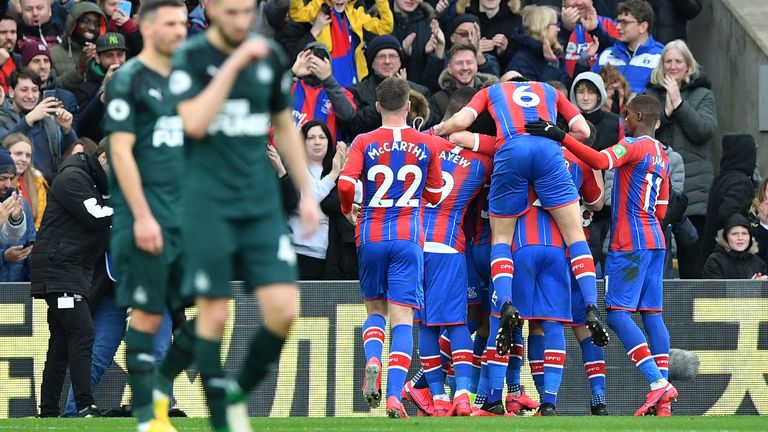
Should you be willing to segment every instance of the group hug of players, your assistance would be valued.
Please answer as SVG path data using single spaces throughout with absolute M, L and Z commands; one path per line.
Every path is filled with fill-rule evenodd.
M 536 415 L 557 415 L 556 404 L 566 356 L 564 326 L 572 326 L 581 346 L 583 363 L 592 388 L 591 414 L 606 415 L 604 354 L 609 337 L 597 310 L 595 265 L 585 238 L 581 206 L 598 211 L 604 199 L 601 170 L 615 169 L 610 247 L 605 270 L 606 322 L 623 344 L 629 357 L 650 383 L 650 393 L 635 415 L 671 416 L 671 403 L 679 394 L 667 380 L 670 341 L 662 316 L 662 270 L 666 243 L 660 223 L 667 210 L 670 163 L 654 134 L 662 107 L 654 97 L 639 96 L 629 103 L 625 114 L 626 138 L 600 153 L 587 146 L 591 127 L 566 97 L 547 84 L 538 82 L 505 82 L 483 89 L 447 120 L 423 134 L 406 125 L 409 108 L 407 81 L 391 78 L 382 82 L 377 91 L 377 108 L 382 116 L 382 128 L 355 137 L 338 184 L 343 214 L 356 225 L 361 293 L 369 315 L 361 330 L 366 361 L 362 395 L 372 408 L 380 406 L 383 346 L 387 315 L 392 325 L 385 400 L 390 418 L 406 418 L 403 398 L 417 406 L 420 414 L 436 416 L 513 416 L 521 411 L 537 409 Z M 524 321 L 529 324 L 528 361 L 541 401 L 533 401 L 520 387 Z M 465 130 L 485 111 L 496 121 L 497 137 L 472 134 Z M 418 349 L 422 369 L 405 385 L 413 354 L 413 322 L 420 323 Z M 633 312 L 641 313 L 646 336 L 630 317 Z M 359 206 L 353 202 L 357 182 L 362 183 L 362 200 Z M 568 135 L 554 124 L 559 114 L 568 123 Z M 505 379 L 507 383 L 507 400 L 501 402 Z M 452 400 L 445 392 L 446 377 L 451 388 Z

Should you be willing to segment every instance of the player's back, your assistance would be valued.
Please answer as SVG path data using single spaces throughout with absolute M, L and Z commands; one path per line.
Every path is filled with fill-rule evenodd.
M 647 136 L 635 138 L 627 137 L 609 149 L 603 151 L 608 153 L 615 170 L 612 198 L 612 213 L 611 250 L 624 251 L 665 248 L 665 241 L 661 225 L 655 214 L 656 204 L 665 204 L 668 196 L 670 165 L 669 160 L 659 141 Z
M 433 143 L 434 138 L 421 133 L 411 128 L 397 128 L 381 127 L 371 132 L 359 135 L 353 142 L 350 151 L 349 160 L 341 175 L 358 175 L 363 184 L 362 214 L 356 230 L 357 246 L 371 242 L 394 240 L 408 240 L 423 244 L 424 236 L 421 224 L 421 197 L 429 174 L 428 169 L 431 161 L 438 156 Z M 434 163 L 436 169 L 440 166 Z
M 436 147 L 441 163 L 443 186 L 441 190 L 441 198 L 437 205 L 427 204 L 424 213 L 423 225 L 427 242 L 438 243 L 448 246 L 461 253 L 465 250 L 466 240 L 463 229 L 463 218 L 466 213 L 468 205 L 478 194 L 489 179 L 492 169 L 492 160 L 490 156 L 459 147 L 441 138 L 435 137 Z

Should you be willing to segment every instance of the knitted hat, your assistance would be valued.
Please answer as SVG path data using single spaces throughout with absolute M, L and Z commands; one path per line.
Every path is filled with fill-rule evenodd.
M 16 175 L 16 166 L 14 161 L 11 157 L 10 153 L 7 149 L 3 148 L 4 149 L 0 149 L 0 174 L 9 174 Z
M 49 48 L 44 44 L 36 42 L 32 42 L 24 45 L 21 52 L 22 67 L 26 67 L 32 60 L 35 57 L 39 55 L 44 55 L 51 59 Z
M 309 50 L 313 50 L 313 52 L 318 49 L 320 55 L 316 57 L 323 59 L 329 59 L 329 61 L 331 57 L 330 52 L 327 46 L 322 43 L 315 41 L 309 43 L 304 47 L 304 51 Z
M 400 41 L 392 35 L 382 35 L 374 38 L 366 45 L 365 54 L 368 65 L 372 64 L 373 60 L 380 51 L 384 49 L 394 49 L 398 54 L 402 64 L 403 56 L 402 47 Z
M 126 42 L 124 36 L 121 34 L 113 32 L 108 32 L 98 38 L 96 44 L 96 52 L 100 54 L 101 53 L 106 51 L 115 50 L 120 50 L 127 51 Z
M 479 19 L 477 16 L 470 14 L 460 14 L 455 17 L 450 21 L 448 29 L 448 33 L 446 33 L 446 36 L 449 40 L 455 31 L 461 24 L 470 22 L 479 24 Z

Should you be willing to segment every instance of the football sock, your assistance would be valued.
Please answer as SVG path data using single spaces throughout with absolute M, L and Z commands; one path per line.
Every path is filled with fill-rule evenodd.
M 649 383 L 654 383 L 664 378 L 654 361 L 644 336 L 642 332 L 632 319 L 628 311 L 618 310 L 608 310 L 606 319 L 608 326 L 618 335 L 622 342 L 628 355 L 635 365 L 645 376 Z
M 473 366 L 472 379 L 469 390 L 473 393 L 479 393 L 478 389 L 482 370 L 482 358 L 488 338 L 478 335 L 476 332 L 473 343 Z
M 228 427 L 226 416 L 226 391 L 227 383 L 220 359 L 221 351 L 221 340 L 212 341 L 196 336 L 194 347 L 195 359 L 199 369 L 202 380 L 203 387 L 210 413 L 210 421 L 211 425 L 214 430 L 222 430 Z
M 489 392 L 489 383 L 490 379 L 488 366 L 486 358 L 484 354 L 483 359 L 481 366 L 481 372 L 480 379 L 478 382 L 477 396 L 476 401 L 476 405 L 481 406 L 485 400 Z
M 509 244 L 500 244 L 492 245 L 491 254 L 491 275 L 493 282 L 493 287 L 495 291 L 494 295 L 499 308 L 508 301 L 511 301 L 511 288 L 514 271 L 511 248 Z M 489 334 L 495 337 L 496 333 L 491 332 Z
M 544 393 L 544 335 L 528 335 L 528 355 L 529 365 L 533 381 L 540 396 Z
M 425 376 L 424 369 L 423 367 L 419 369 L 411 380 L 412 386 L 417 389 L 422 389 L 428 387 L 428 382 Z M 419 352 L 421 353 L 421 348 L 419 348 Z M 421 341 L 421 336 L 420 339 Z
M 452 394 L 455 392 L 456 385 L 455 378 L 455 373 L 452 362 L 452 351 L 451 342 L 447 332 L 444 328 L 440 335 L 439 344 L 439 348 L 441 356 L 442 365 L 442 369 L 445 377 L 445 381 L 448 385 Z
M 195 324 L 195 319 L 187 321 L 178 328 L 174 334 L 173 342 L 167 352 L 165 357 L 157 369 L 155 375 L 155 388 L 166 395 L 170 395 L 174 380 L 183 370 L 187 368 L 193 363 L 194 357 L 193 351 L 195 338 L 194 332 Z
M 285 339 L 275 334 L 265 327 L 262 326 L 253 337 L 251 343 L 249 351 L 246 358 L 241 367 L 236 380 L 238 385 L 245 395 L 256 386 L 267 374 L 272 366 L 279 358 L 285 343 Z
M 513 344 L 511 353 L 509 357 L 509 364 L 506 373 L 506 377 L 508 393 L 512 393 L 519 391 L 520 383 L 520 376 L 523 360 L 523 330 L 521 326 L 516 326 L 513 332 L 513 336 L 512 340 Z M 513 390 L 514 387 L 518 390 Z
M 590 336 L 580 342 L 582 354 L 582 358 L 586 374 L 590 383 L 591 391 L 594 401 L 594 396 L 605 396 L 605 390 L 606 381 L 605 372 L 605 356 L 604 349 L 593 344 Z
M 153 373 L 155 360 L 153 352 L 154 335 L 139 331 L 129 326 L 125 334 L 126 352 L 126 363 L 128 374 L 128 380 L 131 387 L 133 411 L 139 423 L 149 422 L 154 417 L 152 393 L 154 385 Z
M 501 393 L 504 386 L 504 380 L 509 361 L 509 355 L 503 356 L 499 355 L 496 348 L 495 338 L 489 337 L 486 348 L 486 357 L 488 372 L 488 394 L 487 403 L 495 403 L 501 399 Z M 490 320 L 490 334 L 494 335 L 498 332 L 499 324 L 499 318 L 491 315 Z
M 423 370 L 424 370 L 423 377 L 428 384 L 430 391 L 433 396 L 445 394 L 444 383 L 444 375 L 438 339 L 440 334 L 440 326 L 428 326 L 423 324 L 419 326 L 419 339 L 418 344 L 419 354 Z
M 401 393 L 410 365 L 413 346 L 413 334 L 412 325 L 406 324 L 399 324 L 392 329 L 391 344 L 388 366 L 387 385 L 387 390 L 386 394 L 387 398 L 394 396 L 398 401 L 401 400 Z
M 668 377 L 669 358 L 670 342 L 670 338 L 668 330 L 663 320 L 661 313 L 654 313 L 650 314 L 642 314 L 642 321 L 647 334 L 651 352 L 654 358 L 656 364 L 660 372 L 666 380 Z
M 446 327 L 451 342 L 452 352 L 452 360 L 456 382 L 456 391 L 470 390 L 469 389 L 473 371 L 472 348 L 472 340 L 467 326 L 463 324 Z
M 543 403 L 550 403 L 556 406 L 557 396 L 562 380 L 563 370 L 565 362 L 565 340 L 562 322 L 554 321 L 542 321 L 542 326 L 545 332 L 544 339 L 544 392 Z
M 385 334 L 386 321 L 385 317 L 379 314 L 371 314 L 366 320 L 363 326 L 362 332 L 363 342 L 363 346 L 367 362 L 373 358 L 377 358 L 381 362 L 382 353 Z
M 470 335 L 475 334 L 479 327 L 479 324 L 471 320 L 467 320 L 467 321 L 466 325 L 470 334 Z
M 568 249 L 571 259 L 571 265 L 574 276 L 578 284 L 586 305 L 597 305 L 597 299 L 595 267 L 593 257 L 586 241 L 579 241 L 572 244 Z

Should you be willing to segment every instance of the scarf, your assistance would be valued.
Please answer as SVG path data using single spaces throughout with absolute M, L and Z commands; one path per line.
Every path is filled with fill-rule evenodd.
M 357 37 L 352 31 L 347 17 L 345 13 L 339 13 L 332 9 L 331 16 L 331 63 L 334 77 L 336 78 L 340 86 L 345 88 L 358 82 L 358 76 L 355 58 L 355 52 L 357 44 Z

